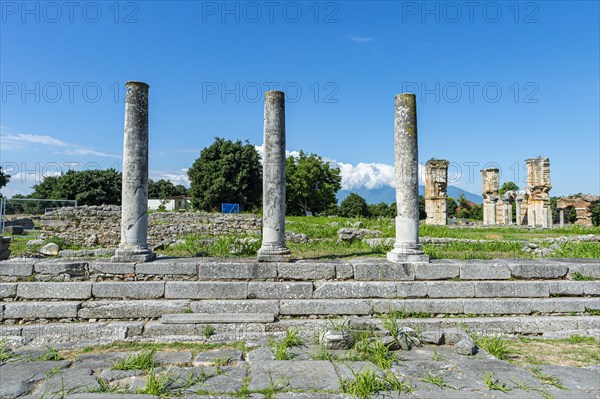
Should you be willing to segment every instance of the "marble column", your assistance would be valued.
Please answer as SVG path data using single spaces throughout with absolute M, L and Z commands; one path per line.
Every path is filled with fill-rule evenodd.
M 564 209 L 559 209 L 559 219 L 560 227 L 563 228 L 564 226 Z
M 149 85 L 142 82 L 128 81 L 126 85 L 126 97 L 122 181 L 121 242 L 112 261 L 132 261 L 141 262 L 150 261 L 155 258 L 155 254 L 148 249 L 147 239 L 148 223 L 148 91 Z
M 397 207 L 396 226 L 396 239 L 393 250 L 387 253 L 387 259 L 392 262 L 400 263 L 407 262 L 428 262 L 430 258 L 422 252 L 419 242 L 419 214 L 418 181 L 418 146 L 417 129 L 416 98 L 414 94 L 405 93 L 395 96 L 395 114 L 394 137 L 396 200 Z
M 517 198 L 515 201 L 516 201 L 516 223 L 517 225 L 521 225 L 522 220 L 521 217 L 521 207 L 522 199 Z
M 291 254 L 285 243 L 285 187 L 286 179 L 285 108 L 285 100 L 284 93 L 280 91 L 267 91 L 265 94 L 264 115 L 263 190 L 263 220 L 262 245 L 258 252 L 258 262 L 290 262 Z

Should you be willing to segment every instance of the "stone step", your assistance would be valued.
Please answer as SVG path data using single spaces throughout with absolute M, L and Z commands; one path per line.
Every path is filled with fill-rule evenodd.
M 0 301 L 61 300 L 99 300 L 120 299 L 125 300 L 180 299 L 342 299 L 383 298 L 393 299 L 402 298 L 543 298 L 565 296 L 600 296 L 600 281 L 577 281 L 557 280 L 523 281 L 421 281 L 385 282 L 363 281 L 271 282 L 243 282 L 239 281 L 227 282 L 173 281 L 97 282 L 34 282 L 0 283 Z
M 32 320 L 55 319 L 81 320 L 100 319 L 126 320 L 139 319 L 157 319 L 164 315 L 191 312 L 202 314 L 235 313 L 268 313 L 277 316 L 295 317 L 345 315 L 366 315 L 383 314 L 391 312 L 403 312 L 407 314 L 438 315 L 517 315 L 540 314 L 583 314 L 587 312 L 600 310 L 600 298 L 571 297 L 573 298 L 538 298 L 534 300 L 526 298 L 400 299 L 292 299 L 270 300 L 224 300 L 192 302 L 188 300 L 113 300 L 87 301 L 25 301 L 7 302 L 0 304 L 0 321 L 13 320 Z
M 208 324 L 215 323 L 219 324 L 242 323 L 272 323 L 275 319 L 274 314 L 264 313 L 206 313 L 202 314 L 198 313 L 185 313 L 181 314 L 170 314 L 162 316 L 161 321 L 164 324 Z
M 242 261 L 221 260 L 201 258 L 161 259 L 148 263 L 112 263 L 105 259 L 85 260 L 52 260 L 16 258 L 0 262 L 0 281 L 7 282 L 33 279 L 39 281 L 87 281 L 118 280 L 145 281 L 150 280 L 171 281 L 186 280 L 209 281 L 295 281 L 346 280 L 369 281 L 460 280 L 490 280 L 529 279 L 558 280 L 569 279 L 576 273 L 589 278 L 600 279 L 600 259 L 513 259 L 491 260 L 434 260 L 430 263 L 416 264 L 394 264 L 383 258 L 355 259 L 347 261 L 326 261 L 302 260 L 289 263 L 260 263 L 250 259 Z
M 290 329 L 297 330 L 308 343 L 315 335 L 333 326 L 348 323 L 358 326 L 368 324 L 382 328 L 383 319 L 376 317 L 352 317 L 350 318 L 283 319 L 270 323 L 248 323 L 164 324 L 160 321 L 128 321 L 69 323 L 47 323 L 16 325 L 3 325 L 0 331 L 0 339 L 6 338 L 34 345 L 52 345 L 57 348 L 77 346 L 82 347 L 101 342 L 105 343 L 117 341 L 153 341 L 164 342 L 205 340 L 204 331 L 207 325 L 213 326 L 214 334 L 210 339 L 215 341 L 226 340 L 263 339 L 278 335 Z M 401 324 L 422 331 L 436 331 L 454 327 L 467 328 L 472 332 L 492 334 L 539 336 L 554 338 L 559 337 L 567 337 L 574 334 L 600 336 L 599 317 L 595 316 L 528 316 L 488 317 L 408 318 L 401 320 Z

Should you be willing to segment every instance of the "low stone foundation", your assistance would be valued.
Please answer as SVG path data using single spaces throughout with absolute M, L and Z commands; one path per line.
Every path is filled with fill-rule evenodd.
M 113 205 L 95 206 L 67 207 L 49 212 L 42 216 L 41 221 L 42 229 L 45 235 L 60 237 L 71 243 L 86 247 L 116 247 L 120 241 L 120 229 L 121 207 Z M 196 212 L 156 212 L 149 215 L 149 223 L 148 238 L 149 246 L 152 247 L 165 240 L 174 240 L 183 235 L 193 233 L 212 235 L 247 233 L 254 234 L 260 234 L 262 227 L 262 220 L 258 216 L 251 214 L 228 214 Z

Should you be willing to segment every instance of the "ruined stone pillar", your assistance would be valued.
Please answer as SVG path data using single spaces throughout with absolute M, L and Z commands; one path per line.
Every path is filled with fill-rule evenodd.
M 483 192 L 482 194 L 483 198 L 482 209 L 484 217 L 483 224 L 486 225 L 495 225 L 497 220 L 496 213 L 496 203 L 498 199 L 499 181 L 499 169 L 485 169 L 481 170 L 482 176 Z
M 512 213 L 512 208 L 510 203 L 507 199 L 502 201 L 503 211 L 503 223 L 504 225 L 508 225 L 510 224 L 510 220 Z
M 126 83 L 126 95 L 122 181 L 121 242 L 112 261 L 130 261 L 143 262 L 153 260 L 156 256 L 148 248 L 147 241 L 148 219 L 148 99 L 148 83 L 131 81 Z
M 549 158 L 533 158 L 525 161 L 527 165 L 528 181 L 528 190 L 530 193 L 527 204 L 528 208 L 528 220 L 530 226 L 551 227 L 552 223 L 549 192 L 551 188 L 550 175 L 550 165 Z
M 559 219 L 560 227 L 563 228 L 564 226 L 564 209 L 560 209 L 558 210 L 559 214 Z
M 387 253 L 387 259 L 392 262 L 428 262 L 430 258 L 422 252 L 419 242 L 418 165 L 418 147 L 417 128 L 416 95 L 406 93 L 395 96 L 395 115 L 394 138 L 395 166 L 395 176 L 397 215 L 395 219 L 396 227 L 396 239 L 393 250 Z
M 521 206 L 523 199 L 518 197 L 517 197 L 515 201 L 516 205 L 516 225 L 521 225 L 522 218 L 521 217 Z
M 427 217 L 426 224 L 437 225 L 447 225 L 447 180 L 448 160 L 443 160 L 431 159 L 426 163 L 425 180 L 425 204 Z
M 267 91 L 265 94 L 264 115 L 263 183 L 263 222 L 262 245 L 258 253 L 258 262 L 290 262 L 291 254 L 285 243 L 285 190 L 286 176 L 285 172 L 286 166 L 285 123 L 285 102 L 284 93 L 280 91 Z

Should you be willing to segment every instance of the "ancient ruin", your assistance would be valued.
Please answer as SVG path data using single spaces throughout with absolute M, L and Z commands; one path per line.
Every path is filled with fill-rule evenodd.
M 499 200 L 498 189 L 499 191 L 499 169 L 495 168 L 482 170 L 483 192 L 482 194 L 483 198 L 482 208 L 483 206 L 483 225 L 493 225 L 497 224 L 497 204 Z
M 448 160 L 432 159 L 426 163 L 425 180 L 425 204 L 427 217 L 426 224 L 437 225 L 447 225 L 447 188 Z
M 570 210 L 574 209 L 576 213 L 576 220 L 573 224 L 591 227 L 593 226 L 592 219 L 592 209 L 600 203 L 600 196 L 589 194 L 579 196 L 575 196 L 563 197 L 558 200 L 556 206 L 559 213 L 560 225 L 562 227 L 564 226 L 565 214 L 569 214 Z
M 121 242 L 113 259 L 117 262 L 128 261 L 149 261 L 155 259 L 155 254 L 148 249 L 147 237 L 148 231 L 148 89 L 150 88 L 147 83 L 131 81 L 126 83 L 127 92 L 126 98 L 124 137 L 122 187 Z
M 418 148 L 417 125 L 416 95 L 404 93 L 395 96 L 394 131 L 395 176 L 397 215 L 395 219 L 396 227 L 396 239 L 393 250 L 387 253 L 387 259 L 392 262 L 400 263 L 405 262 L 428 262 L 429 258 L 421 249 L 419 242 L 418 165 Z
M 286 177 L 285 173 L 286 163 L 285 116 L 285 94 L 280 91 L 267 91 L 265 95 L 264 118 L 263 195 L 263 224 L 262 245 L 258 252 L 258 260 L 262 262 L 267 261 L 291 261 L 291 253 L 285 243 L 285 187 Z
M 539 158 L 526 159 L 527 171 L 527 189 L 516 191 L 507 191 L 500 197 L 499 190 L 499 169 L 495 168 L 482 170 L 483 194 L 483 225 L 510 225 L 514 223 L 518 225 L 526 224 L 532 227 L 541 227 L 545 228 L 552 227 L 552 216 L 549 192 L 551 188 L 550 177 L 550 165 L 549 158 Z M 512 206 L 515 202 L 516 212 L 516 220 L 513 220 L 513 213 Z
M 529 226 L 536 227 L 552 227 L 552 214 L 550 206 L 550 197 L 549 192 L 551 188 L 550 175 L 550 165 L 549 158 L 533 158 L 525 161 L 527 165 L 527 175 L 528 179 L 527 188 L 528 193 L 527 204 L 527 218 Z

